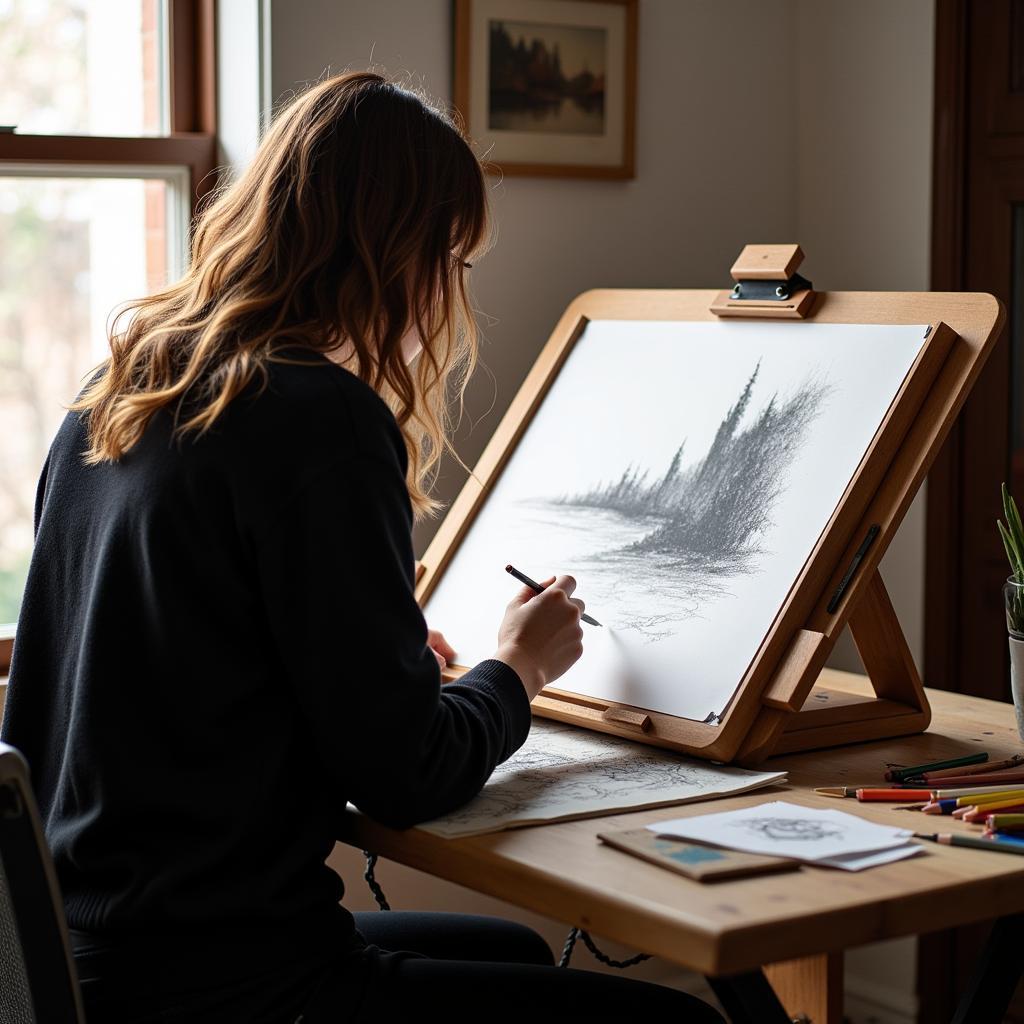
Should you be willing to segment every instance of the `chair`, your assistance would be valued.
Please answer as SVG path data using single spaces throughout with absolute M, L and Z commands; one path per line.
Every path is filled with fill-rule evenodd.
M 17 749 L 0 742 L 0 1024 L 86 1024 L 69 941 L 61 894 L 29 781 L 28 766 Z

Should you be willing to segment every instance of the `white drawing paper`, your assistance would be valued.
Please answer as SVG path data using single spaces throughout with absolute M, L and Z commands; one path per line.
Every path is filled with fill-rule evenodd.
M 850 871 L 857 871 L 876 866 L 915 856 L 924 852 L 923 847 L 912 842 L 886 850 L 866 853 L 849 854 L 837 857 L 820 859 L 814 862 L 814 866 L 825 867 L 832 867 Z
M 553 686 L 702 722 L 722 714 L 859 465 L 923 344 L 926 326 L 640 321 L 595 321 L 578 340 L 425 606 L 426 618 L 455 646 L 459 664 L 470 665 L 493 654 L 503 609 L 520 584 L 503 571 L 508 562 L 536 580 L 566 572 L 577 579 L 576 595 L 604 628 L 585 625 L 584 656 Z
M 786 780 L 786 772 L 757 772 L 700 761 L 663 749 L 555 721 L 535 718 L 525 745 L 495 769 L 481 793 L 463 807 L 447 815 L 417 826 L 423 830 L 448 838 L 479 834 L 544 822 L 597 816 L 738 794 Z
M 911 830 L 879 825 L 839 810 L 810 808 L 782 801 L 774 801 L 737 810 L 658 822 L 645 827 L 658 834 L 754 853 L 790 857 L 812 862 L 886 851 L 905 846 L 913 834 Z

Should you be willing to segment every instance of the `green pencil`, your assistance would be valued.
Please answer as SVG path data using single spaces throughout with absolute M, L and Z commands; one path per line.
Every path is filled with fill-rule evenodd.
M 1004 842 L 997 838 L 982 838 L 976 835 L 946 834 L 915 834 L 914 838 L 926 840 L 941 844 L 1015 854 L 1024 855 L 1024 843 L 1016 843 Z
M 961 757 L 914 766 L 890 770 L 885 773 L 885 780 L 896 782 L 921 776 L 924 772 L 935 771 L 983 763 L 987 761 L 989 756 L 987 752 L 981 752 Z

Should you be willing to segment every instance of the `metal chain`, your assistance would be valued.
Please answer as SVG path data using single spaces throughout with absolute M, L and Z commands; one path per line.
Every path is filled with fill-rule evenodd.
M 568 966 L 577 938 L 581 937 L 584 943 L 597 960 L 607 965 L 620 969 L 624 969 L 640 962 L 651 958 L 652 954 L 640 953 L 626 960 L 618 961 L 612 959 L 598 949 L 588 932 L 575 927 L 570 930 L 563 948 L 562 955 L 557 966 L 563 968 Z M 379 856 L 366 850 L 362 850 L 366 860 L 366 869 L 363 876 L 381 910 L 389 911 L 391 908 L 380 885 L 375 878 L 374 869 Z
M 639 953 L 626 960 L 620 961 L 614 960 L 598 949 L 589 933 L 577 927 L 573 927 L 568 934 L 558 966 L 567 967 L 578 937 L 582 938 L 584 943 L 597 960 L 607 965 L 620 969 L 624 969 L 642 961 L 653 958 L 651 954 Z
M 372 893 L 381 910 L 390 911 L 391 908 L 380 885 L 376 880 L 374 874 L 374 867 L 379 856 L 364 849 L 363 853 L 366 858 L 366 869 L 364 873 L 364 877 Z

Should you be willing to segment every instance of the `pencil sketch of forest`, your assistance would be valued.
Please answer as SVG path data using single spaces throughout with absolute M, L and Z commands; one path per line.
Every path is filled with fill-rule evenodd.
M 707 451 L 688 461 L 686 439 L 682 437 L 668 466 L 654 476 L 640 457 L 618 476 L 584 491 L 528 503 L 535 507 L 535 523 L 556 514 L 558 528 L 585 528 L 593 533 L 592 553 L 578 564 L 588 572 L 588 599 L 594 607 L 616 607 L 618 627 L 634 630 L 645 643 L 670 635 L 673 623 L 701 614 L 701 607 L 709 598 L 726 593 L 731 578 L 757 572 L 778 500 L 786 490 L 791 466 L 808 440 L 809 430 L 834 388 L 815 373 L 804 378 L 789 394 L 757 399 L 758 362 L 734 404 L 726 412 Z M 630 580 L 641 581 L 631 589 Z

